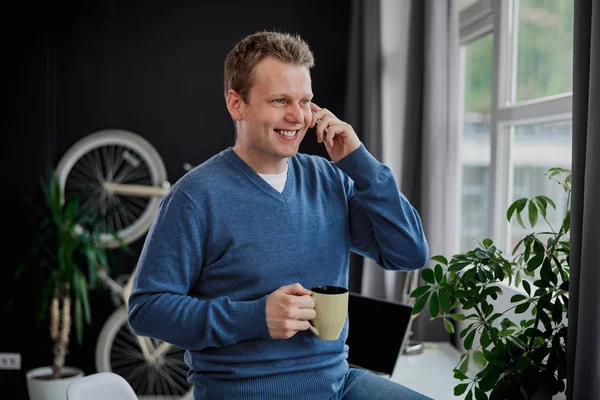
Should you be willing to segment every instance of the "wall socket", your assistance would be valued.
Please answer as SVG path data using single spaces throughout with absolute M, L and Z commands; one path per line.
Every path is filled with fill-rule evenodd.
M 21 354 L 17 353 L 0 353 L 0 370 L 21 370 Z

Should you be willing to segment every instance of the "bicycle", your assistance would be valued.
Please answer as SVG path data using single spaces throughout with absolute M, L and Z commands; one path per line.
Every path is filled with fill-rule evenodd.
M 81 199 L 81 206 L 103 220 L 107 231 L 115 232 L 126 245 L 133 242 L 148 231 L 157 213 L 160 200 L 168 191 L 170 187 L 163 161 L 156 149 L 145 139 L 130 131 L 115 129 L 97 131 L 81 139 L 71 146 L 60 159 L 56 169 L 61 189 L 62 199 L 76 193 Z M 130 384 L 140 399 L 151 400 L 165 399 L 193 400 L 193 387 L 187 380 L 187 366 L 183 360 L 184 350 L 168 343 L 151 338 L 138 336 L 132 331 L 127 322 L 127 303 L 131 289 L 133 273 L 113 279 L 101 270 L 101 281 L 107 286 L 116 309 L 109 317 L 101 329 L 96 346 L 95 360 L 97 372 L 114 372 L 124 377 Z M 101 236 L 99 245 L 114 248 L 120 244 L 107 232 Z M 190 164 L 184 164 L 184 169 L 191 169 Z

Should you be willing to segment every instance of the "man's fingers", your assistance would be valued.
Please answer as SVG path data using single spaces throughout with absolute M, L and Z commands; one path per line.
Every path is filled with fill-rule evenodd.
M 299 308 L 302 309 L 313 309 L 314 307 L 314 302 L 313 298 L 309 295 L 304 295 L 302 296 L 298 296 L 294 298 L 294 305 Z
M 315 318 L 316 316 L 316 312 L 311 308 L 301 308 L 303 309 L 299 309 L 296 319 L 301 320 L 311 320 Z
M 320 118 L 318 125 L 316 126 L 317 140 L 320 144 L 321 143 L 326 139 L 326 135 L 330 134 L 329 133 L 329 129 L 331 128 L 332 124 L 336 122 L 337 121 L 333 118 L 329 116 L 324 116 L 321 120 Z
M 293 284 L 287 285 L 280 288 L 277 290 L 279 291 L 286 294 L 293 295 L 297 295 L 301 296 L 306 295 L 310 296 L 311 292 L 310 290 L 306 289 L 299 283 L 295 283 Z

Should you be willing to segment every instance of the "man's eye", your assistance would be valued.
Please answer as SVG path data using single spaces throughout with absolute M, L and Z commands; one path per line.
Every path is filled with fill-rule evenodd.
M 301 103 L 302 105 L 306 105 L 309 104 L 310 101 L 305 99 L 306 100 L 302 100 Z
M 274 102 L 280 104 L 284 104 L 284 100 L 282 99 L 275 99 Z

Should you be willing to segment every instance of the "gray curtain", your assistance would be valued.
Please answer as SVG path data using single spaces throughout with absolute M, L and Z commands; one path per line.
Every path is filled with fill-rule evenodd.
M 409 79 L 407 108 L 415 108 L 419 105 L 411 102 L 422 94 L 421 111 L 411 110 L 407 115 L 421 115 L 422 126 L 420 130 L 416 128 L 418 121 L 406 119 L 405 124 L 405 144 L 403 157 L 406 161 L 402 173 L 402 191 L 412 198 L 419 210 L 430 247 L 430 256 L 441 254 L 451 254 L 455 249 L 456 229 L 458 225 L 456 218 L 456 211 L 458 203 L 458 151 L 457 144 L 459 121 L 458 109 L 459 43 L 459 21 L 458 2 L 454 0 L 441 1 L 433 0 L 416 0 L 411 3 L 414 9 L 413 17 L 418 21 L 418 13 L 423 12 L 424 18 L 421 47 L 418 38 L 418 26 L 411 30 L 411 48 L 414 56 L 422 47 L 423 71 L 421 88 Z M 427 306 L 413 322 L 414 339 L 429 341 L 448 341 L 450 337 L 443 327 L 442 320 L 431 321 Z M 415 153 L 422 159 L 413 159 Z M 410 285 L 409 292 L 416 286 Z
M 574 18 L 573 98 L 572 199 L 571 212 L 571 253 L 570 258 L 571 272 L 569 293 L 567 387 L 567 398 L 572 400 L 600 398 L 600 302 L 597 289 L 600 285 L 600 162 L 600 99 L 600 2 L 591 0 L 576 0 Z
M 345 105 L 345 121 L 352 125 L 366 147 L 374 157 L 381 161 L 381 137 L 379 133 L 381 129 L 381 64 L 380 19 L 380 0 L 352 0 L 351 15 L 347 80 L 347 89 Z M 352 253 L 350 265 L 349 289 L 360 294 L 363 271 L 363 257 Z
M 401 190 L 420 213 L 432 254 L 450 254 L 454 245 L 452 241 L 457 224 L 451 217 L 453 208 L 457 204 L 455 144 L 452 139 L 457 137 L 458 122 L 457 101 L 458 51 L 459 47 L 458 6 L 457 1 L 417 0 L 395 3 L 391 0 L 378 1 L 355 1 L 356 10 L 361 9 L 362 30 L 359 43 L 365 44 L 367 39 L 370 45 L 363 48 L 363 58 L 360 62 L 353 60 L 370 79 L 361 81 L 370 85 L 366 88 L 362 86 L 365 104 L 357 112 L 363 119 L 363 142 L 373 154 L 393 169 Z M 368 295 L 412 304 L 408 296 L 419 281 L 419 272 L 391 272 L 383 270 L 365 258 L 361 272 L 361 293 Z M 394 69 L 399 63 L 403 64 L 405 76 L 401 78 L 404 95 L 390 110 L 388 103 L 381 106 L 390 114 L 383 117 L 384 121 L 394 120 L 388 127 L 372 123 L 381 120 L 377 82 L 381 68 Z M 391 56 L 389 65 L 380 65 L 381 48 L 375 33 L 381 17 L 374 9 L 383 6 L 384 26 L 408 23 L 400 40 L 404 41 L 405 51 L 398 57 Z M 412 339 L 432 341 L 447 341 L 451 338 L 445 331 L 441 321 L 430 321 L 428 313 L 425 309 L 413 323 Z M 385 14 L 389 11 L 406 14 L 392 17 Z M 349 100 L 353 102 L 353 94 L 349 93 Z

